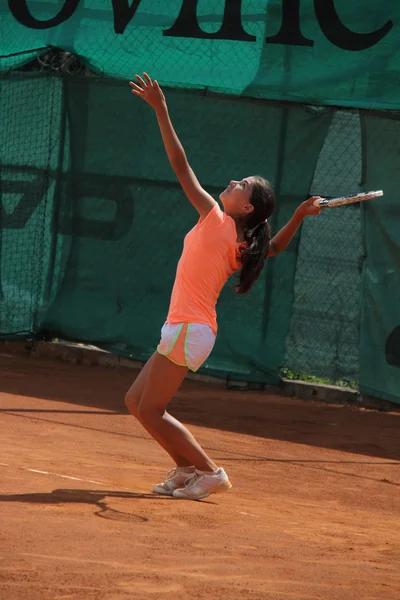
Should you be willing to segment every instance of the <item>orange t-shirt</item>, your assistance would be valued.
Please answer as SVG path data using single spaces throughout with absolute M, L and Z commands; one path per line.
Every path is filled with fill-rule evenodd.
M 216 311 L 216 304 L 222 288 L 228 279 L 233 273 L 241 268 L 239 249 L 241 244 L 236 242 L 237 236 L 235 221 L 223 212 L 217 204 L 203 220 L 198 222 L 195 227 L 185 236 L 183 252 L 179 260 L 166 323 L 196 323 L 209 325 L 215 333 L 217 332 Z

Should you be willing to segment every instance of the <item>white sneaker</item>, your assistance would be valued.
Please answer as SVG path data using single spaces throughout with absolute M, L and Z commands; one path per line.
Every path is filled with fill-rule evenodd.
M 173 495 L 173 491 L 181 487 L 185 486 L 186 482 L 190 479 L 196 475 L 195 467 L 187 467 L 191 469 L 190 473 L 187 471 L 183 472 L 178 467 L 169 471 L 166 475 L 164 479 L 161 483 L 154 486 L 153 492 L 164 495 Z
M 207 497 L 212 493 L 219 493 L 231 488 L 232 486 L 224 469 L 220 467 L 214 473 L 201 472 L 197 472 L 187 482 L 183 488 L 175 490 L 172 495 L 177 498 L 196 500 L 202 499 Z

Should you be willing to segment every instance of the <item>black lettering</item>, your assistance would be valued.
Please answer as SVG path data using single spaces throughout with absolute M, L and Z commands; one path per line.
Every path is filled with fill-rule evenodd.
M 12 14 L 17 21 L 26 27 L 33 29 L 47 29 L 59 25 L 70 18 L 74 13 L 80 1 L 81 0 L 65 0 L 63 6 L 58 14 L 54 17 L 45 21 L 40 21 L 33 17 L 30 12 L 26 0 L 8 0 L 9 8 Z
M 47 192 L 49 187 L 52 182 L 47 173 L 43 172 L 43 174 L 37 176 L 34 181 L 20 181 L 6 180 L 2 181 L 2 190 L 3 194 L 15 194 L 22 195 L 17 205 L 11 214 L 5 211 L 2 203 L 0 203 L 0 219 L 1 227 L 5 229 L 23 229 Z
M 266 43 L 273 44 L 279 44 L 293 46 L 303 46 L 310 47 L 314 46 L 314 41 L 303 36 L 300 29 L 300 0 L 282 0 L 282 23 L 280 31 L 275 36 L 266 38 Z
M 123 34 L 127 26 L 134 16 L 137 10 L 141 0 L 134 0 L 130 6 L 126 0 L 112 0 L 113 9 L 114 15 L 114 30 L 116 34 Z
M 352 51 L 360 51 L 365 50 L 379 43 L 389 32 L 393 26 L 393 22 L 389 21 L 380 29 L 373 32 L 363 34 L 354 32 L 349 29 L 341 22 L 334 5 L 334 0 L 314 0 L 314 4 L 317 20 L 322 31 L 328 40 L 336 46 L 342 49 Z
M 129 231 L 133 221 L 134 213 L 134 203 L 131 190 L 124 182 L 112 181 L 106 176 L 87 174 L 72 182 L 71 191 L 73 205 L 72 214 L 62 214 L 57 231 L 65 235 L 103 240 L 116 240 L 125 236 Z M 116 207 L 116 213 L 113 221 L 106 221 L 98 219 L 90 219 L 79 215 L 82 198 L 93 198 L 94 203 L 97 199 L 105 200 L 114 203 Z
M 183 0 L 181 10 L 175 23 L 170 29 L 163 31 L 164 36 L 205 39 L 226 40 L 243 41 L 252 42 L 256 41 L 256 37 L 247 33 L 243 28 L 241 20 L 241 8 L 242 0 L 225 0 L 225 5 L 222 24 L 220 29 L 214 33 L 209 33 L 205 32 L 200 28 L 197 17 L 197 10 L 198 0 Z

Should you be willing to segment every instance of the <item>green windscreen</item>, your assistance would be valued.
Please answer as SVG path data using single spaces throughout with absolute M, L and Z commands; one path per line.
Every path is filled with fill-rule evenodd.
M 145 359 L 153 352 L 166 316 L 176 268 L 185 234 L 196 222 L 197 214 L 183 193 L 168 162 L 152 109 L 130 94 L 127 86 L 115 82 L 16 74 L 2 81 L 1 112 L 7 116 L 7 141 L 3 146 L 1 178 L 3 205 L 1 283 L 3 291 L 1 329 L 3 336 L 33 331 L 105 345 L 127 355 Z M 232 178 L 259 173 L 269 177 L 277 192 L 279 206 L 272 222 L 274 231 L 281 227 L 308 193 L 318 157 L 331 120 L 331 111 L 310 110 L 301 106 L 285 107 L 237 98 L 205 97 L 196 93 L 169 90 L 167 94 L 171 116 L 200 181 L 216 198 Z M 292 307 L 298 236 L 286 253 L 271 261 L 248 297 L 236 297 L 229 283 L 218 302 L 219 334 L 216 347 L 205 368 L 210 370 L 278 382 Z M 17 287 L 24 310 L 20 312 L 16 294 Z M 21 94 L 25 98 L 22 112 L 18 109 Z M 37 150 L 34 159 L 29 155 L 33 144 Z M 36 108 L 42 106 L 43 118 Z M 295 137 L 299 146 L 289 142 Z
M 0 332 L 2 338 L 49 336 L 94 343 L 126 356 L 145 361 L 155 349 L 167 311 L 176 268 L 185 235 L 198 219 L 168 163 L 154 114 L 140 99 L 131 95 L 126 81 L 144 70 L 163 84 L 174 125 L 201 184 L 216 198 L 230 180 L 260 173 L 273 183 L 279 204 L 270 224 L 275 234 L 310 194 L 330 197 L 383 188 L 384 197 L 361 205 L 326 210 L 317 218 L 307 218 L 284 253 L 268 261 L 258 282 L 246 297 L 233 294 L 234 277 L 223 290 L 217 306 L 219 330 L 216 347 L 201 371 L 235 379 L 279 383 L 282 375 L 357 386 L 364 393 L 400 403 L 400 195 L 400 94 L 400 3 L 369 0 L 140 0 L 134 2 L 99 0 L 31 1 L 11 0 L 0 4 Z
M 289 101 L 373 108 L 400 108 L 398 84 L 400 64 L 400 4 L 395 1 L 378 2 L 374 0 L 245 0 L 120 0 L 44 0 L 40 2 L 11 0 L 0 3 L 1 34 L 0 41 L 0 70 L 7 71 L 30 60 L 34 54 L 40 55 L 45 47 L 54 46 L 76 54 L 95 71 L 103 75 L 125 79 L 131 78 L 135 72 L 147 71 L 163 84 L 171 87 L 204 89 L 230 94 Z

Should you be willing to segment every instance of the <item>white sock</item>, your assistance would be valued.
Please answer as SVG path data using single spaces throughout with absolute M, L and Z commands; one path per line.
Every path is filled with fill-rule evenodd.
M 196 469 L 196 473 L 199 475 L 213 475 L 217 473 L 218 469 L 218 468 L 212 471 L 202 471 L 198 469 Z

